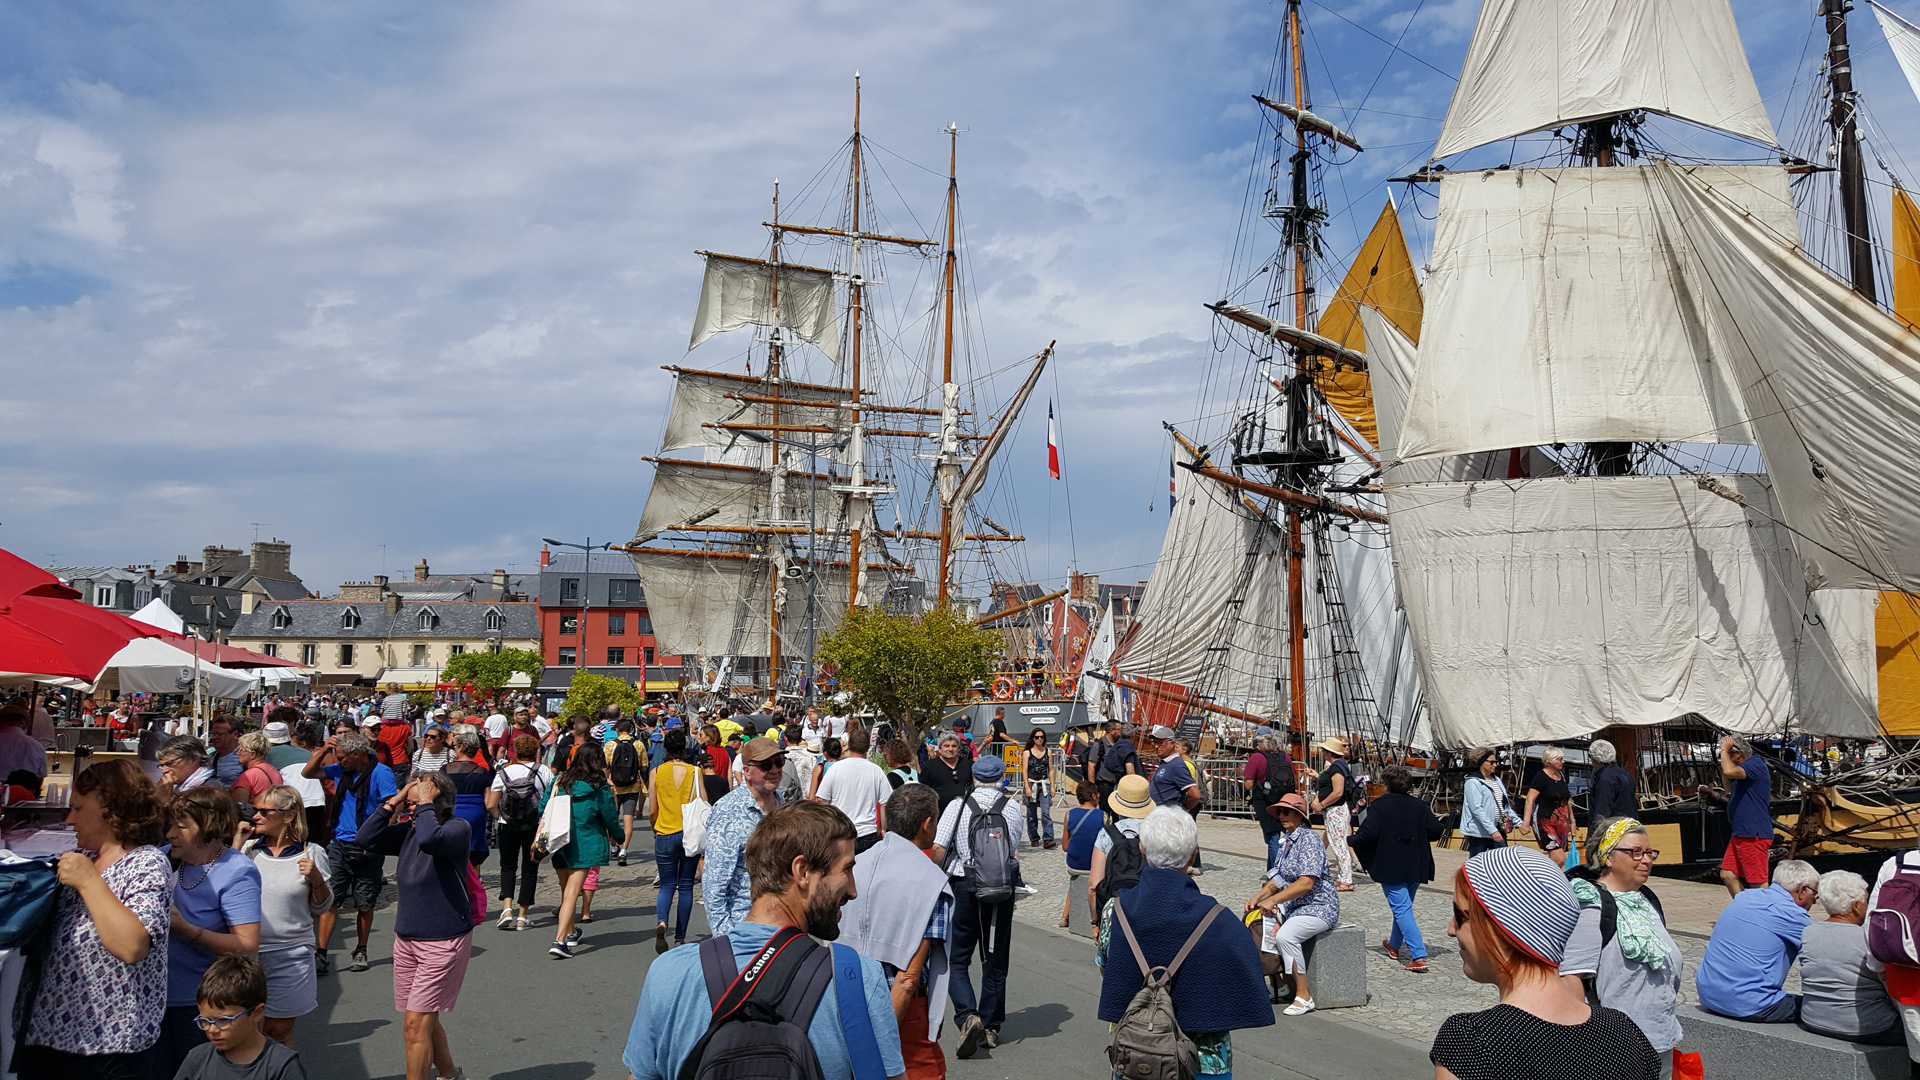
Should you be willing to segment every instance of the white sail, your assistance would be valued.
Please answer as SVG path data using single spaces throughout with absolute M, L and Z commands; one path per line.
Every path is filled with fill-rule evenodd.
M 953 551 L 961 550 L 966 531 L 966 511 L 969 501 L 984 487 L 992 460 L 999 451 L 1038 381 L 1051 355 L 1051 346 L 1039 356 L 1032 372 L 1005 408 L 992 433 L 977 452 L 977 457 L 959 480 L 950 499 L 942 491 L 942 500 L 949 510 L 948 542 Z
M 1880 4 L 1874 3 L 1872 7 L 1891 49 L 1915 94 L 1920 97 L 1920 27 L 1902 17 Z
M 661 451 L 701 448 L 706 461 L 764 465 L 767 459 L 766 445 L 736 430 L 710 426 L 724 423 L 763 426 L 773 425 L 775 404 L 737 400 L 740 396 L 771 397 L 821 403 L 817 405 L 779 404 L 780 425 L 837 428 L 844 425 L 847 418 L 837 404 L 852 399 L 849 391 L 792 383 L 779 383 L 747 376 L 677 369 L 674 395 L 662 436 Z M 759 432 L 762 437 L 778 435 L 804 448 L 810 433 Z M 820 443 L 831 443 L 838 435 L 832 432 L 812 434 Z M 840 460 L 845 451 L 821 451 L 819 457 Z
M 1661 165 L 1660 175 L 1682 228 L 1713 287 L 1708 308 L 1722 332 L 1785 516 L 1814 587 L 1912 590 L 1920 586 L 1920 443 L 1920 339 L 1908 326 L 1861 297 L 1802 254 L 1786 235 L 1740 213 L 1740 209 L 1684 170 Z
M 1641 109 L 1665 114 L 1771 145 L 1778 143 L 1750 70 L 1728 0 L 1485 0 L 1434 156 L 1442 157 L 1528 133 Z
M 1447 176 L 1443 183 L 1417 366 L 1399 436 L 1399 455 L 1412 458 L 1586 441 L 1747 442 L 1743 408 L 1721 354 L 1723 347 L 1700 305 L 1705 287 L 1650 166 L 1489 171 Z M 1798 226 L 1784 171 L 1776 167 L 1720 166 L 1695 169 L 1700 180 L 1765 227 L 1790 236 Z
M 785 505 L 774 508 L 768 473 L 761 469 L 712 463 L 663 459 L 655 461 L 655 475 L 636 533 L 646 538 L 681 528 L 743 528 L 774 523 L 803 529 L 809 522 L 809 492 L 807 474 L 793 471 L 785 475 Z M 838 497 L 831 489 L 831 478 L 823 474 L 813 474 L 813 522 L 823 529 L 830 523 Z
M 646 594 L 660 653 L 688 656 L 766 656 L 770 654 L 769 560 L 761 556 L 715 557 L 711 554 L 639 550 L 631 553 Z M 805 655 L 810 618 L 814 642 L 837 629 L 846 611 L 848 575 L 846 563 L 810 563 L 791 557 L 788 565 L 815 572 L 810 617 L 806 579 L 792 579 L 783 590 L 781 609 L 781 642 L 784 655 Z M 869 566 L 866 586 L 877 595 L 886 594 L 886 572 Z
M 832 271 L 746 258 L 707 253 L 704 280 L 689 347 L 696 347 L 713 334 L 748 325 L 785 327 L 832 358 L 838 356 L 838 314 L 834 302 L 834 281 Z M 778 311 L 773 310 L 777 283 Z
M 1176 469 L 1170 521 L 1160 554 L 1121 650 L 1112 659 L 1113 667 L 1128 677 L 1163 680 L 1209 693 L 1214 700 L 1261 716 L 1280 709 L 1284 691 L 1275 685 L 1285 675 L 1287 647 L 1284 542 L 1280 530 L 1249 507 L 1239 493 L 1185 469 Z M 1237 621 L 1230 652 L 1209 653 L 1226 618 Z M 1242 605 L 1231 609 L 1230 600 L 1249 559 L 1251 578 Z M 1176 443 L 1175 462 L 1190 463 L 1197 459 Z
M 1091 677 L 1088 673 L 1110 675 L 1112 670 L 1110 661 L 1116 644 L 1115 619 L 1111 604 L 1104 613 L 1099 627 L 1084 656 L 1078 679 L 1078 696 L 1088 704 L 1090 717 L 1096 724 L 1111 720 L 1124 720 L 1125 714 L 1121 699 L 1120 689 L 1106 679 Z
M 1767 518 L 1775 511 L 1764 477 L 1716 477 L 1755 511 L 1699 487 L 1692 478 L 1665 476 L 1561 478 L 1520 483 L 1426 484 L 1388 488 L 1397 579 L 1411 624 L 1438 742 L 1453 747 L 1582 736 L 1614 724 L 1655 725 L 1696 712 L 1721 728 L 1748 733 L 1795 731 L 1868 738 L 1878 733 L 1875 707 L 1857 684 L 1857 672 L 1871 670 L 1872 593 L 1849 591 L 1818 607 L 1808 598 L 1788 530 Z M 1845 623 L 1845 633 L 1830 633 L 1829 622 Z

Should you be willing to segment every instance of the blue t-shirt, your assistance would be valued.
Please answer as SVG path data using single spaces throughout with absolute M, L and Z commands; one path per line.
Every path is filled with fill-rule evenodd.
M 1699 1003 L 1712 1012 L 1738 1019 L 1758 1014 L 1784 998 L 1783 983 L 1800 947 L 1803 932 L 1812 920 L 1783 887 L 1771 884 L 1763 889 L 1747 889 L 1734 897 L 1720 915 L 1695 976 Z
M 359 804 L 358 796 L 352 791 L 344 778 L 344 771 L 339 764 L 330 764 L 323 767 L 326 778 L 334 782 L 338 796 L 337 838 L 350 843 L 364 819 L 384 801 L 398 793 L 397 782 L 388 766 L 376 763 L 373 767 L 367 790 L 369 804 L 363 811 Z
M 173 892 L 173 903 L 187 923 L 215 932 L 228 933 L 234 926 L 261 922 L 261 875 L 251 859 L 228 847 L 214 862 L 205 866 L 181 866 Z M 184 935 L 169 935 L 167 966 L 167 1006 L 194 1005 L 202 976 L 217 956 L 187 942 Z
M 1773 837 L 1774 825 L 1770 808 L 1771 783 L 1769 768 L 1757 755 L 1746 759 L 1742 765 L 1747 777 L 1734 780 L 1729 789 L 1728 812 L 1733 835 L 1737 837 Z
M 1149 786 L 1149 797 L 1157 804 L 1184 807 L 1186 789 L 1197 785 L 1195 773 L 1184 759 L 1171 756 L 1160 763 L 1152 775 Z
M 1070 870 L 1090 870 L 1091 857 L 1103 824 L 1103 815 L 1097 807 L 1087 808 L 1076 807 L 1068 810 L 1066 826 L 1068 835 L 1066 850 L 1066 862 Z
M 673 1080 L 709 1025 L 712 1009 L 697 948 L 676 949 L 654 960 L 644 976 L 640 997 L 622 1061 L 636 1080 Z M 884 1074 L 890 1077 L 905 1073 L 896 1018 L 893 1011 L 887 978 L 876 959 L 860 956 L 862 983 L 872 1029 L 880 1050 Z M 830 985 L 817 1008 L 808 1030 L 825 1080 L 852 1080 L 852 1066 L 840 1024 L 837 990 Z M 738 967 L 744 968 L 779 928 L 760 923 L 740 922 L 727 934 Z

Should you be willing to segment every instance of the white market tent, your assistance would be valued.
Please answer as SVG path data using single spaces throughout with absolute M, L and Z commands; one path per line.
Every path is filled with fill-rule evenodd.
M 202 684 L 202 693 L 215 698 L 240 698 L 256 685 L 256 678 L 242 671 L 220 668 L 212 662 L 211 651 L 196 664 L 194 654 L 157 639 L 145 638 L 131 641 L 110 659 L 102 670 L 116 670 L 119 674 L 121 690 L 151 693 L 193 693 L 196 665 Z
M 185 634 L 185 625 L 179 615 L 158 598 L 151 601 L 137 612 L 130 616 L 133 620 L 175 634 Z

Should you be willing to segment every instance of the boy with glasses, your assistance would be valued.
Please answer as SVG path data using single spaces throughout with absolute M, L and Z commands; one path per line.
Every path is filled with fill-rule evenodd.
M 209 1042 L 190 1051 L 175 1080 L 222 1080 L 243 1075 L 251 1080 L 307 1080 L 297 1053 L 265 1035 L 262 1026 L 267 990 L 265 968 L 254 958 L 228 955 L 213 961 L 202 978 L 196 995 L 200 1015 L 195 1022 Z

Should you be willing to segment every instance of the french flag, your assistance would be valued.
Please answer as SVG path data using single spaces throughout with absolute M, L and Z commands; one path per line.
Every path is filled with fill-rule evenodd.
M 1058 480 L 1061 476 L 1055 419 L 1053 405 L 1050 398 L 1047 441 L 1048 447 L 1048 466 L 1050 478 Z

